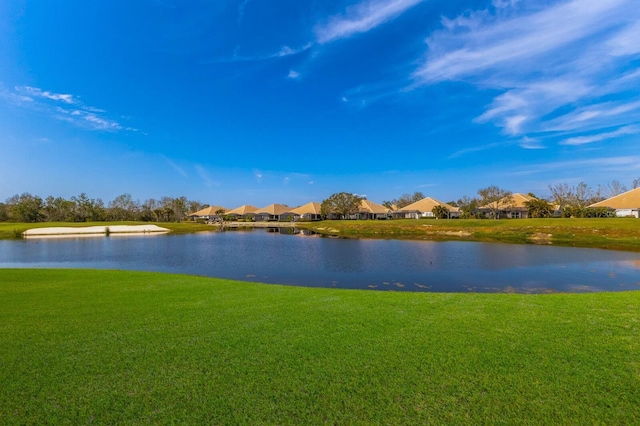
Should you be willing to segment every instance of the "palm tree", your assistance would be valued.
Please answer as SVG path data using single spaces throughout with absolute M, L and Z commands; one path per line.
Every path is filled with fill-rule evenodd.
M 449 212 L 447 208 L 441 205 L 437 205 L 433 207 L 432 212 L 434 216 L 438 219 L 444 219 L 449 217 Z

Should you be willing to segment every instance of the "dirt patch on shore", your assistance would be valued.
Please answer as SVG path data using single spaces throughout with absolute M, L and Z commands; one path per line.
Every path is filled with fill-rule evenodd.
M 552 242 L 553 234 L 543 233 L 536 233 L 528 237 L 530 241 L 536 244 L 552 244 Z

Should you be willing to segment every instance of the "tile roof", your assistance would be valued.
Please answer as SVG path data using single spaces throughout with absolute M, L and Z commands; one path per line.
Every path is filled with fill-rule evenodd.
M 205 208 L 196 212 L 189 214 L 189 216 L 211 216 L 216 214 L 215 212 L 221 209 L 226 211 L 227 209 L 223 207 L 219 206 L 211 206 L 206 208 Z
M 399 210 L 400 212 L 405 211 L 410 211 L 431 212 L 435 206 L 439 205 L 444 207 L 450 212 L 459 212 L 459 208 L 449 205 L 431 197 L 426 197 L 422 199 L 404 207 Z
M 299 215 L 308 214 L 316 214 L 316 215 L 320 214 L 321 206 L 321 204 L 317 202 L 311 202 L 296 208 L 291 211 L 292 212 Z
M 291 208 L 285 205 L 279 204 L 272 204 L 261 209 L 257 209 L 255 212 L 256 214 L 265 213 L 272 215 L 280 215 L 282 214 L 291 212 L 292 210 Z
M 368 213 L 377 214 L 384 214 L 390 211 L 390 209 L 382 205 L 376 203 L 369 200 L 363 199 L 360 204 L 359 211 Z
M 257 210 L 257 208 L 253 206 L 249 205 L 243 205 L 241 206 L 236 208 L 229 211 L 225 212 L 225 214 L 235 214 L 242 215 L 250 213 L 255 213 Z
M 633 209 L 640 208 L 640 187 L 639 187 L 615 196 L 600 202 L 592 204 L 588 207 L 607 207 L 615 209 Z

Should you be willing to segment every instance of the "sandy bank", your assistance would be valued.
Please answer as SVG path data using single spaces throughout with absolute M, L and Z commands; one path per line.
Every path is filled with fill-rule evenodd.
M 160 227 L 155 225 L 113 225 L 111 226 L 68 227 L 53 227 L 29 229 L 22 234 L 26 237 L 57 236 L 99 235 L 118 234 L 133 234 L 160 233 L 169 232 L 169 229 Z

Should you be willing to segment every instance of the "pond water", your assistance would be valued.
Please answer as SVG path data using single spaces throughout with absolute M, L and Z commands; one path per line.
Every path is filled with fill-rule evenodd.
M 464 242 L 438 242 L 398 240 L 336 239 L 253 230 L 154 236 L 71 237 L 59 239 L 30 239 L 15 241 L 0 241 L 0 267 L 27 267 L 86 268 L 140 270 L 180 273 L 270 283 L 316 287 L 353 288 L 402 291 L 475 292 L 575 292 L 640 290 L 640 253 L 561 247 Z

